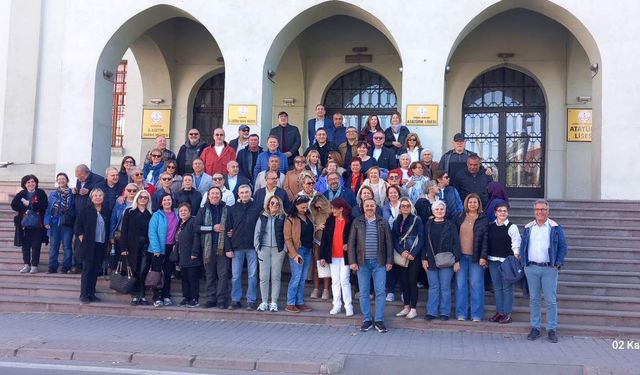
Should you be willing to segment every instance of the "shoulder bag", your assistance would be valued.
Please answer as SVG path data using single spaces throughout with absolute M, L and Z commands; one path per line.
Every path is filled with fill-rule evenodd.
M 418 242 L 418 236 L 409 236 L 413 228 L 415 223 L 416 217 L 414 219 L 411 225 L 403 237 L 401 238 L 400 243 L 403 247 L 403 250 L 411 252 Z M 402 257 L 403 256 L 393 249 L 394 253 L 394 263 L 399 266 L 404 267 L 408 267 L 409 259 Z
M 39 226 L 39 218 L 36 212 L 33 210 L 31 205 L 29 205 L 29 208 L 25 213 L 21 220 L 21 226 L 25 228 L 38 228 Z
M 428 238 L 431 251 L 434 256 L 437 269 L 438 268 L 445 268 L 452 267 L 455 263 L 455 255 L 451 252 L 443 252 L 436 254 L 434 252 L 434 248 L 431 241 L 431 237 L 429 234 Z

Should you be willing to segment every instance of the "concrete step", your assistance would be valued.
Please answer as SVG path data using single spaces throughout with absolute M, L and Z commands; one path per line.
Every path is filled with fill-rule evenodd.
M 575 295 L 567 294 L 558 294 L 557 299 L 558 305 L 562 308 L 574 309 L 595 310 L 624 311 L 632 311 L 636 312 L 640 311 L 640 298 L 624 297 L 598 296 Z M 529 298 L 523 298 L 521 292 L 515 292 L 514 306 L 529 307 Z M 487 306 L 491 306 L 495 304 L 494 293 L 487 292 L 485 298 L 485 302 Z
M 640 260 L 640 249 L 628 248 L 605 247 L 585 246 L 574 246 L 573 244 L 569 244 L 569 253 L 572 258 L 592 258 L 613 259 L 617 259 Z
M 592 236 L 604 236 L 611 237 L 613 236 L 623 238 L 640 238 L 640 227 L 622 226 L 592 226 L 585 224 L 581 225 L 569 224 L 570 225 L 561 224 L 566 236 L 579 236 L 583 235 Z
M 612 296 L 621 297 L 640 298 L 640 285 L 636 284 L 614 283 L 607 283 L 593 282 L 591 283 L 585 282 L 558 281 L 558 293 L 561 294 L 584 295 L 599 296 Z
M 640 214 L 635 217 L 627 218 L 609 218 L 604 221 L 602 216 L 588 216 L 584 215 L 578 216 L 567 216 L 553 215 L 553 220 L 557 222 L 564 227 L 568 225 L 573 225 L 600 226 L 606 224 L 607 226 L 622 227 L 629 227 L 637 229 L 640 228 Z M 520 229 L 525 224 L 533 220 L 531 213 L 523 214 L 515 214 L 510 211 L 509 216 L 509 220 L 519 225 Z
M 610 271 L 600 271 L 578 270 L 563 269 L 559 276 L 559 281 L 584 282 L 618 283 L 634 284 L 635 285 L 640 284 L 640 272 Z
M 631 209 L 640 210 L 640 201 L 616 200 L 560 200 L 550 199 L 549 202 L 551 209 L 561 208 L 582 209 L 596 208 L 601 210 L 626 208 Z M 521 198 L 513 198 L 509 200 L 511 207 L 524 207 L 533 209 L 535 199 Z
M 623 248 L 640 249 L 640 237 L 625 237 L 625 238 L 613 236 L 607 236 L 577 235 L 569 234 L 565 236 L 569 247 L 574 246 L 606 247 Z
M 638 218 L 638 209 L 626 208 L 604 209 L 591 207 L 578 209 L 572 208 L 564 208 L 560 207 L 556 208 L 552 206 L 550 212 L 550 218 L 562 225 L 562 221 L 554 219 L 556 216 L 561 217 L 580 217 L 584 216 L 589 217 L 600 217 L 601 219 L 618 218 L 627 218 L 629 219 Z M 515 207 L 512 205 L 509 210 L 510 216 L 521 217 L 528 217 L 531 218 L 525 222 L 528 222 L 534 220 L 533 206 L 527 207 Z
M 640 260 L 618 259 L 592 258 L 579 258 L 567 257 L 565 260 L 565 268 L 568 270 L 582 270 L 605 271 L 615 271 L 636 272 L 640 270 Z

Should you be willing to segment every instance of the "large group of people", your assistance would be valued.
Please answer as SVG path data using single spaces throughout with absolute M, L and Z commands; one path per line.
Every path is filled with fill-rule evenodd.
M 396 281 L 400 284 L 402 309 L 394 315 L 412 320 L 418 316 L 418 285 L 429 285 L 424 318 L 478 322 L 484 319 L 485 277 L 488 268 L 495 296 L 496 313 L 488 320 L 506 325 L 512 321 L 513 283 L 505 279 L 501 266 L 511 256 L 524 266 L 531 297 L 531 340 L 540 336 L 540 291 L 545 293 L 549 341 L 556 341 L 557 310 L 555 298 L 558 272 L 568 251 L 561 226 L 548 218 L 548 202 L 541 200 L 535 202 L 535 220 L 525 226 L 523 235 L 508 218 L 508 198 L 501 184 L 492 180 L 493 169 L 482 166 L 479 156 L 467 150 L 463 133 L 455 134 L 452 148 L 437 163 L 416 134 L 401 124 L 401 114 L 393 113 L 390 126 L 384 131 L 376 114 L 369 116 L 362 130 L 343 126 L 340 112 L 326 119 L 323 105 L 316 106 L 316 118 L 308 121 L 309 146 L 300 154 L 301 139 L 298 128 L 288 123 L 288 113 L 281 112 L 262 149 L 258 135 L 245 125 L 238 127 L 238 137 L 226 143 L 224 129 L 216 128 L 210 145 L 201 139 L 198 129 L 191 129 L 177 156 L 166 148 L 166 139 L 159 136 L 140 167 L 132 156 L 125 156 L 119 168 L 108 167 L 103 178 L 82 164 L 75 167 L 76 186 L 70 188 L 68 175 L 61 172 L 56 176 L 57 188 L 47 196 L 38 186 L 38 177 L 26 175 L 11 205 L 17 213 L 16 236 L 23 250 L 23 273 L 38 273 L 40 248 L 47 234 L 51 239 L 48 273 L 82 273 L 80 299 L 82 303 L 100 302 L 95 293 L 96 279 L 106 266 L 114 271 L 116 262 L 124 260 L 138 281 L 131 291 L 131 305 L 172 306 L 171 278 L 179 273 L 182 285 L 180 306 L 228 309 L 246 308 L 261 311 L 298 313 L 312 311 L 305 301 L 305 282 L 314 280 L 309 298 L 332 300 L 331 314 L 354 315 L 353 298 L 359 298 L 363 332 L 372 328 L 385 333 L 384 315 L 385 303 L 396 299 Z M 285 261 L 290 271 L 285 306 L 279 306 L 281 278 Z M 148 289 L 146 280 L 151 273 L 162 273 L 162 280 Z M 199 286 L 203 273 L 206 280 L 206 295 L 201 299 Z M 60 245 L 65 256 L 61 268 L 58 263 Z M 243 291 L 243 272 L 246 262 L 247 288 Z M 452 283 L 456 300 L 452 311 Z

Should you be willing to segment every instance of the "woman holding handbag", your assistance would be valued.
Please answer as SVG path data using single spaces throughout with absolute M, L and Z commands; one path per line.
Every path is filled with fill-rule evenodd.
M 44 190 L 38 188 L 39 180 L 35 175 L 29 174 L 21 178 L 21 184 L 22 190 L 16 194 L 11 203 L 12 209 L 17 212 L 16 231 L 16 237 L 21 240 L 24 267 L 18 272 L 23 273 L 37 273 L 39 264 L 41 247 L 45 234 L 43 227 L 43 220 L 48 204 L 47 196 Z
M 391 233 L 395 250 L 394 257 L 394 263 L 398 265 L 404 304 L 404 308 L 395 316 L 413 319 L 417 316 L 416 308 L 418 296 L 418 290 L 417 285 L 420 266 L 420 258 L 424 245 L 424 227 L 421 218 L 416 215 L 412 204 L 409 198 L 404 197 L 400 199 L 400 213 L 394 222 Z
M 145 297 L 145 293 L 144 278 L 146 274 L 143 270 L 144 260 L 146 257 L 146 250 L 149 244 L 148 232 L 149 224 L 151 217 L 151 201 L 149 192 L 145 190 L 138 191 L 134 184 L 130 184 L 126 187 L 127 197 L 136 191 L 131 207 L 125 209 L 122 218 L 120 241 L 120 255 L 124 257 L 129 266 L 130 266 L 137 281 L 132 293 L 131 305 L 147 305 L 149 304 Z
M 454 222 L 446 219 L 446 203 L 438 200 L 432 204 L 431 210 L 434 216 L 425 224 L 425 245 L 422 254 L 422 265 L 427 273 L 429 285 L 426 320 L 430 321 L 438 317 L 438 311 L 440 307 L 440 319 L 444 321 L 448 320 L 451 308 L 451 281 L 454 272 L 458 272 L 460 268 L 459 260 L 461 254 L 458 230 Z
M 75 218 L 74 197 L 68 185 L 69 179 L 67 175 L 61 172 L 57 174 L 56 179 L 58 187 L 56 190 L 50 193 L 48 205 L 44 218 L 44 224 L 49 232 L 49 236 L 51 240 L 49 252 L 49 265 L 47 273 L 58 273 L 58 260 L 60 245 L 62 244 L 64 255 L 61 273 L 66 273 L 71 269 L 73 256 L 72 251 L 73 223 Z
M 170 193 L 165 193 L 160 199 L 160 209 L 152 215 L 149 225 L 149 241 L 148 254 L 152 254 L 150 261 L 151 265 L 151 272 L 162 272 L 162 281 L 157 284 L 153 289 L 154 307 L 168 306 L 173 304 L 170 294 L 171 282 L 171 276 L 173 272 L 177 258 L 176 254 L 172 254 L 175 242 L 175 235 L 178 227 L 179 219 L 173 209 L 173 199 Z

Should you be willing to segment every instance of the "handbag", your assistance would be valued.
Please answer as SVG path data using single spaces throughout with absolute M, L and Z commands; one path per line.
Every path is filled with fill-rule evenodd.
M 163 287 L 163 274 L 161 264 L 158 264 L 160 258 L 153 257 L 151 266 L 146 276 L 145 281 L 145 287 L 150 288 L 154 288 L 158 289 Z
M 120 293 L 127 294 L 131 292 L 134 288 L 137 280 L 134 276 L 126 256 L 121 256 L 119 260 L 115 272 L 111 276 L 109 285 L 110 289 L 112 289 Z M 126 270 L 126 274 L 123 274 L 123 265 Z
M 60 216 L 59 217 L 59 225 L 62 226 L 70 226 L 72 227 L 74 223 L 74 218 L 70 213 L 66 212 Z
M 521 280 L 525 276 L 523 267 L 518 259 L 514 256 L 510 254 L 500 265 L 500 270 L 503 280 L 510 283 L 515 283 Z
M 21 226 L 25 228 L 35 228 L 39 227 L 39 218 L 36 212 L 31 209 L 30 209 L 25 212 L 25 214 L 21 220 Z
M 434 256 L 437 269 L 438 268 L 445 268 L 452 267 L 455 263 L 455 255 L 451 252 L 442 252 L 435 255 L 434 250 L 431 240 L 431 236 L 429 234 L 428 238 L 431 251 Z

